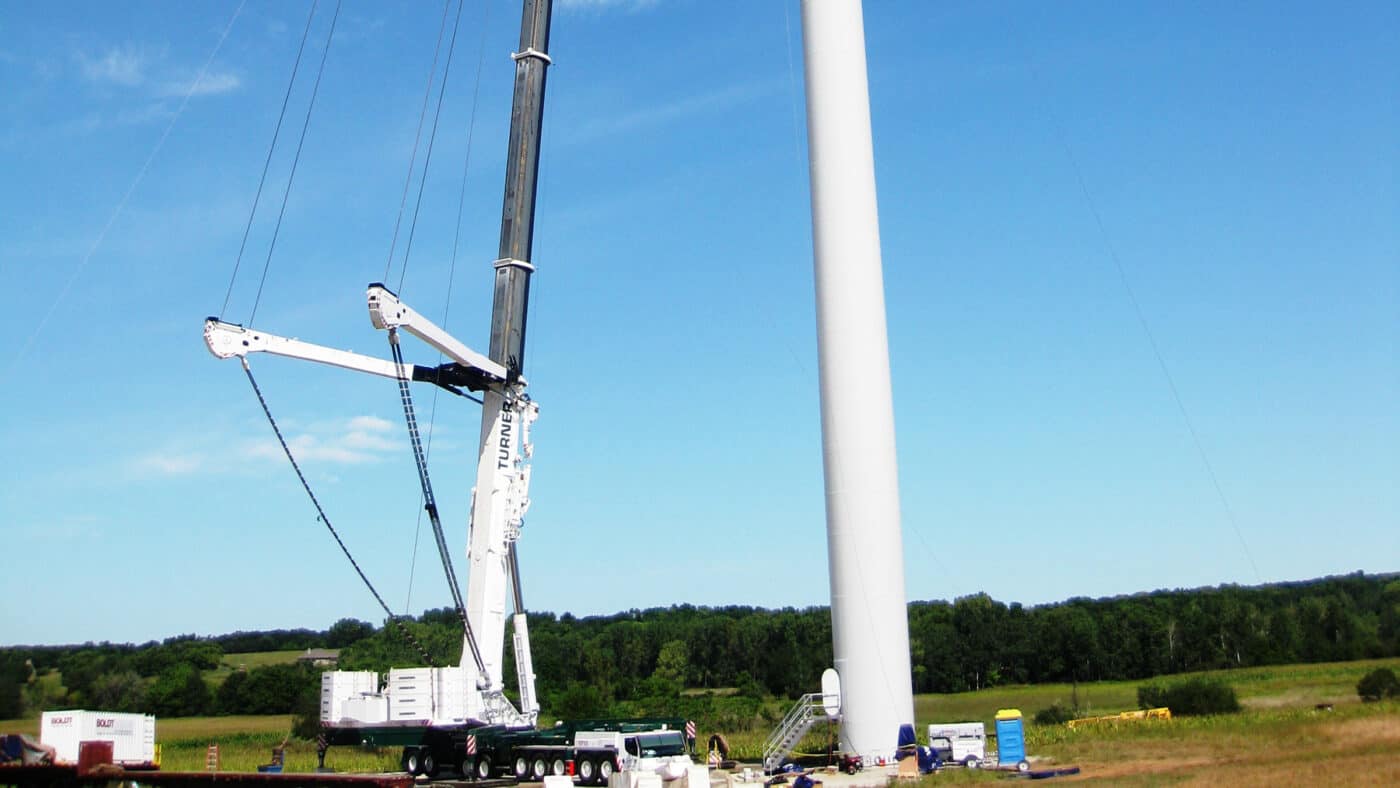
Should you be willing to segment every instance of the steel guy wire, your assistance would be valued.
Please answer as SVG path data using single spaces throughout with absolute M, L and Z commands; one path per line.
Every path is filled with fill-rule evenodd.
M 262 172 L 257 188 L 228 287 L 225 298 L 218 314 L 221 320 L 227 309 L 235 284 L 256 212 L 262 194 L 289 102 L 319 0 L 313 0 L 301 41 L 297 53 Z
M 282 223 L 312 115 L 334 34 L 341 8 L 341 0 L 337 0 L 336 8 L 328 31 L 324 49 L 312 91 L 300 136 L 285 189 L 277 220 L 269 246 L 267 256 L 255 299 L 247 324 L 252 325 L 256 314 Z
M 428 105 L 431 95 L 431 88 L 435 79 L 437 64 L 441 51 L 442 38 L 446 29 L 447 14 L 451 4 L 450 0 L 445 0 L 434 56 L 425 87 L 424 97 L 409 163 L 400 204 L 391 240 L 391 245 L 386 261 L 383 280 L 388 281 L 396 247 L 399 232 L 416 162 L 416 157 Z
M 408 265 L 429 171 L 443 104 L 460 23 L 463 0 L 459 0 L 457 12 L 445 62 L 443 76 L 439 86 L 439 93 L 421 176 L 419 180 L 415 206 L 406 243 L 398 286 L 398 291 L 402 293 Z
M 142 181 L 183 113 L 195 91 L 202 82 L 210 66 L 223 45 L 246 4 L 244 0 L 234 11 L 196 77 L 191 83 L 169 123 L 129 186 L 114 208 L 107 221 L 89 249 L 42 316 L 7 367 L 6 376 L 12 374 L 44 329 L 58 307 L 87 267 L 125 207 L 130 198 Z
M 319 520 L 323 522 L 358 575 L 383 610 L 390 621 L 395 623 L 406 639 L 417 649 L 425 664 L 432 665 L 432 660 L 423 646 L 413 635 L 399 617 L 394 614 L 357 562 L 332 524 L 296 460 L 260 389 L 251 370 L 250 365 L 246 357 L 239 357 L 244 371 L 263 411 L 278 441 L 315 509 Z
M 451 557 L 451 551 L 447 544 L 433 493 L 409 385 L 408 368 L 404 362 L 396 328 L 389 330 L 389 339 L 392 356 L 398 372 L 397 381 L 416 467 L 420 482 L 425 510 L 428 514 L 457 614 L 461 621 L 468 646 L 479 671 L 484 674 L 486 669 L 467 615 Z

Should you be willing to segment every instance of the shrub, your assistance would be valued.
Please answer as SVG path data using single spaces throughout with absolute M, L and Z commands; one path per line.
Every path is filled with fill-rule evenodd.
M 580 682 L 570 682 L 564 691 L 555 694 L 551 710 L 561 718 L 585 719 L 606 716 L 608 712 L 609 701 L 597 687 Z
M 292 735 L 305 740 L 313 740 L 321 733 L 320 717 L 320 688 L 318 683 L 308 683 L 302 687 L 294 701 Z
M 1057 701 L 1053 704 L 1036 712 L 1033 718 L 1034 723 L 1038 725 L 1053 725 L 1062 724 L 1078 717 L 1077 710 L 1069 706 L 1065 706 Z
M 1137 695 L 1139 708 L 1144 709 L 1160 708 L 1168 705 L 1165 688 L 1160 685 L 1150 684 L 1138 686 Z
M 1384 698 L 1400 697 L 1400 681 L 1392 670 L 1382 667 L 1374 670 L 1364 676 L 1357 684 L 1357 692 L 1363 701 L 1378 701 Z
M 1201 678 L 1192 678 L 1170 684 L 1164 688 L 1158 685 L 1143 685 L 1138 688 L 1139 705 L 1144 708 L 1168 707 L 1174 715 L 1188 716 L 1193 715 L 1204 715 L 1239 712 L 1241 708 L 1234 689 L 1223 682 Z

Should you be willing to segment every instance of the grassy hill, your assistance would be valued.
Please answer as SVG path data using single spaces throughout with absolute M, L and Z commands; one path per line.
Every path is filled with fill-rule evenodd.
M 1319 663 L 1175 674 L 1161 679 L 1174 682 L 1194 677 L 1204 677 L 1224 681 L 1233 686 L 1245 710 L 1287 709 L 1292 708 L 1312 709 L 1316 704 L 1358 704 L 1356 684 L 1365 674 L 1378 667 L 1400 668 L 1400 659 L 1381 659 L 1331 663 Z M 1055 703 L 1070 706 L 1077 695 L 1079 708 L 1088 716 L 1137 709 L 1136 688 L 1150 681 L 1081 682 L 1077 687 L 1067 684 L 1051 684 L 998 687 L 975 692 L 918 695 L 915 700 L 915 716 L 921 727 L 931 722 L 983 721 L 990 725 L 999 709 L 1017 708 L 1029 719 L 1037 711 Z
M 202 675 L 212 690 L 216 690 L 230 674 L 240 670 L 250 670 L 268 665 L 295 663 L 298 656 L 304 652 L 297 650 L 255 652 L 223 655 L 218 668 L 210 671 L 203 671 Z

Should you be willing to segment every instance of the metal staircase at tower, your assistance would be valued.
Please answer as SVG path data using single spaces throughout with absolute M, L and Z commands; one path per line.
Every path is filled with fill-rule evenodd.
M 769 736 L 764 745 L 763 766 L 765 773 L 773 773 L 793 750 L 819 718 L 828 718 L 823 693 L 809 693 L 802 696 L 788 712 L 782 721 Z

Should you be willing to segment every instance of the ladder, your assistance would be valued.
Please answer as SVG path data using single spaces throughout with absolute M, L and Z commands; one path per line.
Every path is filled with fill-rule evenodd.
M 765 773 L 773 773 L 798 744 L 818 718 L 826 716 L 822 693 L 809 693 L 800 697 L 781 722 L 769 736 L 764 745 L 763 765 Z

